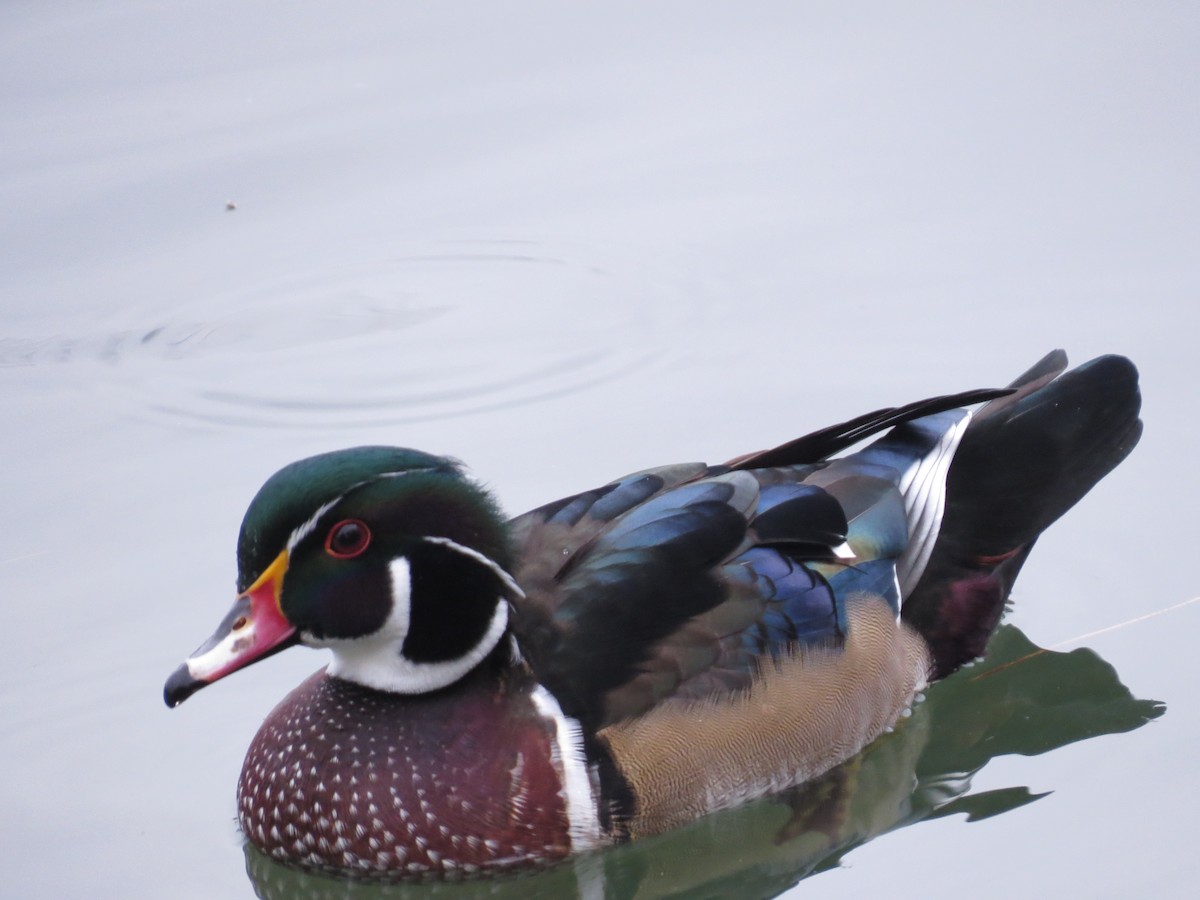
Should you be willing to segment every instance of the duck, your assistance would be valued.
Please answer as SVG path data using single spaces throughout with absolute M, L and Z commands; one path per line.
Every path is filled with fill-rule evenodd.
M 483 876 L 551 865 L 575 855 L 657 834 L 817 778 L 897 726 L 930 684 L 983 655 L 1036 538 L 1132 452 L 1142 432 L 1137 368 L 1125 357 L 1104 355 L 1072 370 L 1058 349 L 1004 388 L 967 391 L 874 411 L 721 465 L 686 463 L 648 468 L 507 520 L 492 494 L 455 459 L 407 448 L 365 445 L 293 461 L 270 477 L 250 502 L 237 539 L 237 599 L 215 631 L 166 681 L 163 699 L 174 708 L 201 688 L 295 645 L 329 649 L 332 661 L 297 686 L 267 715 L 247 751 L 236 789 L 240 831 L 259 852 L 286 865 L 354 878 L 431 879 Z

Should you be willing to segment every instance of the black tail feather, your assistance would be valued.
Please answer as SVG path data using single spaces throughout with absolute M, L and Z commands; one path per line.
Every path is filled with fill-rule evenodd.
M 1020 567 L 1038 535 L 1076 503 L 1131 452 L 1141 434 L 1137 372 L 1131 361 L 1119 356 L 1103 356 L 1055 378 L 1066 364 L 1065 354 L 1055 350 L 1014 383 L 1015 393 L 994 401 L 976 413 L 962 440 L 948 472 L 946 505 L 938 540 L 925 572 L 903 608 L 904 618 L 921 632 L 933 648 L 939 676 L 982 653 Z

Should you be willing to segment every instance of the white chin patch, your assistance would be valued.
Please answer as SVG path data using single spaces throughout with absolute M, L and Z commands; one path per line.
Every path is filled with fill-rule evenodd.
M 390 564 L 393 603 L 391 611 L 383 626 L 373 634 L 353 639 L 305 640 L 311 645 L 331 648 L 334 658 L 327 670 L 329 674 L 378 690 L 408 694 L 424 693 L 446 687 L 463 677 L 484 659 L 498 643 L 507 628 L 508 602 L 499 596 L 487 630 L 478 643 L 462 656 L 452 660 L 429 663 L 411 661 L 402 655 L 402 647 L 409 630 L 411 615 L 411 580 L 408 560 L 400 556 Z

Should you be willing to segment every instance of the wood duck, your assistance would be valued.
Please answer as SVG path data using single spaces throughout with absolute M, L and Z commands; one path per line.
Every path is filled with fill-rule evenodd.
M 1006 389 L 973 391 L 876 411 L 724 465 L 680 464 L 645 470 L 505 521 L 493 499 L 456 461 L 410 449 L 361 447 L 300 460 L 272 475 L 249 505 L 238 540 L 238 598 L 215 632 L 165 683 L 165 701 L 173 708 L 203 686 L 297 643 L 332 650 L 332 663 L 303 682 L 269 714 L 248 750 L 238 785 L 237 813 L 246 838 L 270 857 L 306 868 L 369 877 L 453 877 L 547 864 L 581 852 L 669 830 L 706 815 L 808 781 L 847 759 L 896 723 L 927 683 L 982 655 L 1020 567 L 1038 536 L 1133 450 L 1141 432 L 1136 368 L 1126 359 L 1107 355 L 1066 373 L 1066 354 L 1055 350 Z

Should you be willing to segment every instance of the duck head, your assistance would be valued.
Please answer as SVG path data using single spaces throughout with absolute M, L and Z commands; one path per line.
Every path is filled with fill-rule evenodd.
M 374 689 L 409 694 L 436 690 L 460 679 L 494 651 L 508 632 L 508 601 L 521 593 L 509 573 L 511 557 L 504 521 L 493 499 L 450 459 L 400 448 L 362 447 L 315 456 L 286 466 L 266 482 L 248 507 L 238 536 L 238 598 L 215 632 L 167 680 L 163 695 L 168 706 L 175 707 L 201 688 L 237 670 L 298 643 L 333 650 L 329 673 Z

